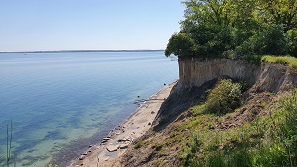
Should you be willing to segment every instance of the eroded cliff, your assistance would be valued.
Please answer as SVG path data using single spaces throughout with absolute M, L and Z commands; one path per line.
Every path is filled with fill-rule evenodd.
M 280 64 L 265 63 L 257 64 L 244 60 L 219 59 L 215 59 L 203 60 L 195 58 L 184 58 L 178 60 L 179 66 L 179 77 L 180 79 L 176 90 L 179 91 L 190 88 L 195 87 L 199 87 L 205 83 L 214 79 L 218 79 L 226 77 L 232 78 L 232 79 L 244 81 L 248 84 L 252 91 L 261 92 L 267 91 L 276 93 L 280 90 L 287 90 L 293 86 L 297 86 L 297 74 L 296 70 L 292 70 L 288 65 Z
M 286 119 L 276 117 L 267 122 L 268 118 L 273 118 L 271 116 L 281 105 L 280 99 L 288 95 L 287 91 L 297 85 L 297 71 L 292 69 L 286 64 L 261 63 L 257 64 L 242 60 L 218 59 L 200 60 L 202 59 L 179 59 L 179 72 L 180 78 L 175 88 L 162 105 L 155 120 L 151 129 L 143 136 L 135 141 L 128 149 L 127 153 L 122 156 L 121 161 L 122 165 L 127 167 L 138 166 L 192 166 L 194 161 L 201 162 L 202 166 L 211 166 L 206 164 L 204 160 L 218 152 L 227 153 L 223 151 L 235 149 L 242 149 L 244 138 L 261 142 L 266 136 L 266 132 L 273 134 L 274 130 L 270 130 L 275 119 L 279 120 Z M 245 81 L 250 89 L 242 93 L 246 95 L 242 105 L 233 112 L 226 114 L 211 114 L 206 109 L 208 90 L 213 89 L 221 78 L 231 78 L 238 81 Z M 263 120 L 267 125 L 268 129 L 263 129 L 256 134 L 252 129 L 264 128 Z M 258 149 L 259 144 L 249 143 L 252 149 Z M 241 159 L 238 164 L 233 166 L 238 166 L 243 163 Z M 238 134 L 245 134 L 238 138 Z M 279 117 L 284 114 L 278 114 Z

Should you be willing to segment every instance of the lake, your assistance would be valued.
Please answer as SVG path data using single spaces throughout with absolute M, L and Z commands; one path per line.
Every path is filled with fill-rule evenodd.
M 14 53 L 0 53 L 0 155 L 6 156 L 7 127 L 12 121 L 12 154 L 17 166 L 44 166 L 52 161 L 62 166 L 71 159 L 76 157 L 90 145 L 97 142 L 111 130 L 126 119 L 137 109 L 138 105 L 133 103 L 138 97 L 146 99 L 162 88 L 164 83 L 168 84 L 178 79 L 178 63 L 171 58 L 165 58 L 163 51 L 111 52 L 74 52 Z

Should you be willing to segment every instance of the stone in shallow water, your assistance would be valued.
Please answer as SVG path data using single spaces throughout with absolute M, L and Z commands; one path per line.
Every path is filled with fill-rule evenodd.
M 101 140 L 106 141 L 110 140 L 110 137 L 108 137 L 104 138 Z
M 85 157 L 86 156 L 82 155 L 79 157 L 79 160 L 83 160 Z

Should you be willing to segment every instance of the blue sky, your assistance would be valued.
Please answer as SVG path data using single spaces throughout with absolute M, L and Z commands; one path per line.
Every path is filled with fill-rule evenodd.
M 116 49 L 165 49 L 168 40 L 173 33 L 179 31 L 180 27 L 178 22 L 183 19 L 184 7 L 179 0 L 85 0 L 0 0 L 0 51 L 26 51 L 49 50 L 96 50 L 105 49 L 109 50 Z

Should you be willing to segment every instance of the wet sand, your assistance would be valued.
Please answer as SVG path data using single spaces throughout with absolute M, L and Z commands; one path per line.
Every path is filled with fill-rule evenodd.
M 147 132 L 156 116 L 161 106 L 164 101 L 169 95 L 172 89 L 172 88 L 177 82 L 164 86 L 164 88 L 144 102 L 128 119 L 119 126 L 115 128 L 104 138 L 95 145 L 90 147 L 76 159 L 71 161 L 69 167 L 75 167 L 79 166 L 88 167 L 113 167 L 120 166 L 120 157 L 127 149 L 132 142 L 136 139 L 140 137 Z

